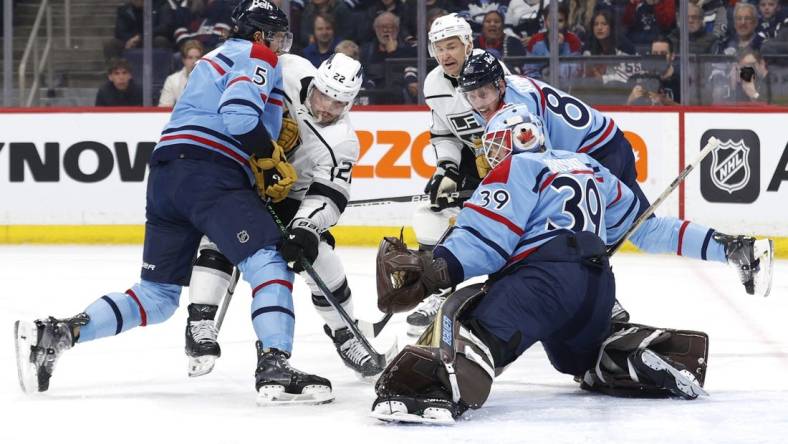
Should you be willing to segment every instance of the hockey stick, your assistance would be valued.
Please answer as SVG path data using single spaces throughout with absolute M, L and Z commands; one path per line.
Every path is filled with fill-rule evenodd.
M 415 195 L 411 195 L 391 197 L 377 198 L 360 200 L 348 201 L 347 206 L 353 207 L 381 205 L 393 203 L 425 202 L 429 202 L 429 194 L 417 194 Z M 464 190 L 445 194 L 450 198 L 457 199 L 466 199 L 471 197 L 473 193 L 473 190 Z
M 706 156 L 717 148 L 721 142 L 716 137 L 711 137 L 703 149 L 698 154 L 679 174 L 662 193 L 633 223 L 620 239 L 615 244 L 608 248 L 607 255 L 611 256 L 617 252 L 621 247 L 642 224 L 648 218 L 654 213 L 657 208 L 678 186 L 701 162 Z
M 234 293 L 235 288 L 239 280 L 240 273 L 237 267 L 234 267 L 233 272 L 231 278 L 231 282 L 226 294 L 224 297 L 216 315 L 215 324 L 215 328 L 218 333 L 223 323 L 224 318 Z
M 392 313 L 387 313 L 380 321 L 373 323 L 362 320 L 357 320 L 356 322 L 358 326 L 360 331 L 367 337 L 377 337 L 386 325 L 393 315 Z
M 301 264 L 304 269 L 312 279 L 323 294 L 324 298 L 330 303 L 340 316 L 345 324 L 380 368 L 385 368 L 387 364 L 387 356 L 377 352 L 368 341 L 367 337 L 362 334 L 354 321 L 347 313 L 338 301 L 334 297 L 332 293 L 324 282 L 316 272 L 307 259 L 302 257 Z M 266 207 L 283 235 L 287 235 L 287 229 L 272 206 L 269 199 L 266 203 Z M 394 348 L 396 351 L 396 342 Z

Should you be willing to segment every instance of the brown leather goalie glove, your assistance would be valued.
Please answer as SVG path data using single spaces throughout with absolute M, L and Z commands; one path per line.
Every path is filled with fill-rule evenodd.
M 433 260 L 431 253 L 408 250 L 406 244 L 400 239 L 393 237 L 385 237 L 380 243 L 376 261 L 378 308 L 385 313 L 395 313 L 408 311 L 416 307 L 423 299 L 440 289 L 447 288 L 451 286 L 447 265 L 444 259 L 440 258 Z
M 290 117 L 289 113 L 285 112 L 283 115 L 280 133 L 277 142 L 285 153 L 289 152 L 294 147 L 299 143 L 299 129 L 297 121 Z
M 272 141 L 274 148 L 270 158 L 259 158 L 253 154 L 248 161 L 255 177 L 257 191 L 261 198 L 265 200 L 269 198 L 274 202 L 281 202 L 287 195 L 297 179 L 297 175 L 294 168 L 287 160 L 281 147 L 276 142 Z

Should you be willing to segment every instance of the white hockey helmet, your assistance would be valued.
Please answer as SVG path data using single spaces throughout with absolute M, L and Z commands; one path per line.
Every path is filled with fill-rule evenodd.
M 464 45 L 472 44 L 473 40 L 471 28 L 467 21 L 460 17 L 456 13 L 452 13 L 436 18 L 433 22 L 430 28 L 428 36 L 430 42 L 428 46 L 430 56 L 435 58 L 435 51 L 433 47 L 436 42 L 452 37 L 457 37 L 462 41 Z
M 493 168 L 512 154 L 527 152 L 540 152 L 545 150 L 545 135 L 542 120 L 537 116 L 531 113 L 526 105 L 508 105 L 496 113 L 490 120 L 485 129 L 485 133 L 482 139 L 483 151 L 489 163 Z
M 310 85 L 307 94 L 306 106 L 311 115 L 316 118 L 318 123 L 327 124 L 334 121 L 351 108 L 355 99 L 362 85 L 362 68 L 359 62 L 341 53 L 335 53 L 318 67 L 316 75 Z

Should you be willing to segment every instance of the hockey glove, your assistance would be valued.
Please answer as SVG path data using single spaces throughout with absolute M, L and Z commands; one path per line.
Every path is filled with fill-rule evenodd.
M 281 202 L 287 195 L 297 179 L 297 175 L 294 168 L 287 160 L 281 147 L 276 142 L 272 141 L 274 148 L 270 158 L 259 158 L 253 154 L 248 161 L 254 175 L 258 193 L 262 199 L 266 200 L 270 198 L 274 202 Z
M 289 228 L 284 241 L 279 251 L 283 258 L 297 274 L 304 270 L 300 259 L 305 258 L 311 265 L 318 256 L 318 249 L 320 238 L 318 232 L 318 228 L 311 220 L 304 218 L 299 218 L 292 221 Z
M 476 155 L 475 162 L 478 174 L 481 179 L 485 178 L 492 168 L 491 167 L 485 154 Z
M 282 149 L 286 154 L 298 144 L 299 140 L 299 129 L 297 121 L 290 117 L 289 113 L 285 112 L 282 118 L 282 123 L 279 137 L 277 141 L 278 145 L 282 147 Z
M 386 237 L 381 241 L 376 261 L 378 308 L 384 313 L 395 313 L 408 311 L 416 307 L 423 299 L 441 289 L 451 287 L 451 281 L 445 260 L 441 258 L 434 261 L 431 252 L 419 252 L 407 249 L 407 245 L 400 239 L 392 237 Z
M 455 194 L 459 183 L 461 182 L 461 178 L 458 167 L 454 162 L 448 161 L 440 161 L 436 171 L 425 189 L 425 193 L 428 193 L 430 197 L 431 209 L 436 212 L 449 207 L 458 206 L 458 202 Z

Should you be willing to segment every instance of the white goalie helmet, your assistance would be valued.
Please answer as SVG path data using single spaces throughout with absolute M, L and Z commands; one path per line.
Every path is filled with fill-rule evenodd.
M 434 43 L 452 37 L 457 37 L 462 41 L 464 45 L 472 44 L 473 40 L 472 34 L 472 30 L 468 22 L 454 13 L 453 13 L 436 18 L 433 22 L 428 35 L 429 41 L 429 53 L 431 57 L 435 57 Z
M 328 123 L 326 119 L 320 119 L 321 112 L 326 117 L 331 116 L 328 120 L 333 121 L 350 108 L 362 86 L 362 67 L 359 62 L 341 53 L 336 53 L 322 63 L 317 70 L 317 74 L 311 83 L 308 91 L 306 105 L 311 114 L 324 123 Z M 315 94 L 316 90 L 321 94 Z
M 531 113 L 526 105 L 508 105 L 497 112 L 490 120 L 485 129 L 485 133 L 482 140 L 483 151 L 491 167 L 494 167 L 511 155 L 524 152 L 539 152 L 545 150 L 545 136 L 542 120 L 537 116 Z

